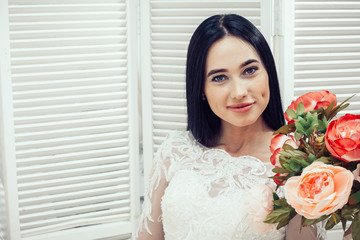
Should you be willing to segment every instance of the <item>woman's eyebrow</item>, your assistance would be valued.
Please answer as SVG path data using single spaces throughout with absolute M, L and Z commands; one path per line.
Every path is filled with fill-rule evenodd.
M 221 72 L 225 72 L 228 70 L 224 69 L 213 69 L 215 70 L 211 70 L 207 75 L 207 77 L 208 77 L 214 74 Z
M 241 64 L 239 68 L 242 68 L 254 62 L 259 63 L 259 61 L 255 59 L 250 59 Z M 213 69 L 215 70 L 211 70 L 207 75 L 207 77 L 208 77 L 214 74 L 221 72 L 227 72 L 227 70 L 225 69 Z
M 259 63 L 259 61 L 255 59 L 250 59 L 246 61 L 240 65 L 240 68 L 242 68 L 254 62 Z

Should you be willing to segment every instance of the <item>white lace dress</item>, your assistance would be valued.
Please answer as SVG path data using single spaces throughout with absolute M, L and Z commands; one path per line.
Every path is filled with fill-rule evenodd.
M 149 221 L 162 221 L 163 229 L 166 240 L 228 240 L 243 239 L 270 240 L 285 239 L 285 229 L 276 230 L 260 235 L 247 225 L 247 211 L 244 205 L 244 198 L 251 187 L 258 183 L 273 184 L 273 180 L 267 177 L 272 175 L 271 164 L 265 164 L 258 159 L 250 156 L 233 157 L 223 150 L 206 148 L 198 143 L 189 132 L 177 132 L 168 136 L 155 155 L 151 176 L 144 200 L 140 226 L 140 230 L 144 229 L 150 233 Z M 163 179 L 168 183 L 161 200 L 162 219 L 152 219 L 151 214 L 153 207 L 152 198 L 154 193 Z

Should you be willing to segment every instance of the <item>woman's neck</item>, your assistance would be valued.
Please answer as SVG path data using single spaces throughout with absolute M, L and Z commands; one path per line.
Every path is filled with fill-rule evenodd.
M 273 130 L 269 128 L 261 116 L 254 124 L 248 126 L 242 127 L 238 127 L 225 123 L 222 124 L 219 140 L 215 148 L 221 148 L 228 152 L 230 155 L 235 156 L 250 155 L 255 157 L 268 159 L 270 153 L 269 149 L 271 138 L 272 138 Z

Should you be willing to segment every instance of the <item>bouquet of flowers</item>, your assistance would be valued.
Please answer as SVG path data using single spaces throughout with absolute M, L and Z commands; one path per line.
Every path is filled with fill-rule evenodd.
M 350 103 L 346 103 L 349 99 L 338 105 L 336 96 L 327 91 L 323 90 L 319 92 L 310 92 L 293 101 L 286 111 L 285 116 L 288 123 L 276 131 L 270 147 L 272 153 L 271 162 L 274 166 L 274 174 L 273 178 L 278 187 L 283 186 L 285 197 L 280 198 L 274 191 L 273 196 L 273 208 L 266 218 L 264 222 L 276 224 L 278 229 L 287 225 L 296 214 L 302 215 L 302 226 L 309 226 L 322 221 L 326 222 L 325 229 L 330 229 L 340 222 L 345 231 L 348 221 L 352 223 L 349 229 L 354 240 L 360 240 L 360 146 L 360 115 L 347 114 L 339 118 L 336 118 L 337 113 L 347 107 Z

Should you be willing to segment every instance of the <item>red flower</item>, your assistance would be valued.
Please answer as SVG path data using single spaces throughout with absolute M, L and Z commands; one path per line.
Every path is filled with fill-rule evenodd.
M 293 136 L 289 135 L 289 136 L 283 134 L 279 134 L 272 138 L 270 148 L 272 155 L 270 158 L 270 162 L 275 166 L 280 166 L 279 159 L 279 153 L 282 149 L 284 144 L 286 144 L 290 145 L 295 148 L 297 148 L 299 145 L 296 141 Z
M 333 102 L 335 101 L 334 107 L 335 105 L 336 107 L 337 103 L 336 95 L 332 94 L 325 90 L 322 90 L 318 92 L 310 92 L 305 94 L 301 96 L 291 103 L 288 109 L 291 109 L 295 111 L 297 106 L 300 102 L 303 102 L 304 106 L 306 112 L 319 109 L 321 106 L 325 109 Z M 295 121 L 285 112 L 284 116 L 288 123 L 289 124 L 293 123 Z
M 283 145 L 286 144 L 290 145 L 295 148 L 298 148 L 299 144 L 295 141 L 294 137 L 290 135 L 288 136 L 283 134 L 279 134 L 275 136 L 274 136 L 271 141 L 270 150 L 272 154 L 272 156 L 270 158 L 270 162 L 276 167 L 280 167 L 279 156 L 279 152 L 283 149 Z M 281 183 L 281 179 L 277 179 L 273 178 L 274 182 L 278 185 Z M 280 174 L 278 173 L 273 176 L 283 176 L 287 174 Z
M 280 184 L 282 180 L 280 179 L 273 178 L 273 180 L 277 186 L 278 185 Z M 280 173 L 277 173 L 273 176 L 277 177 L 282 176 L 285 174 L 281 175 Z M 284 184 L 285 183 L 282 183 L 282 187 Z
M 336 120 L 332 121 L 329 125 L 325 135 L 325 143 L 327 148 L 333 157 L 346 162 L 360 161 L 360 115 L 345 114 L 346 115 Z

